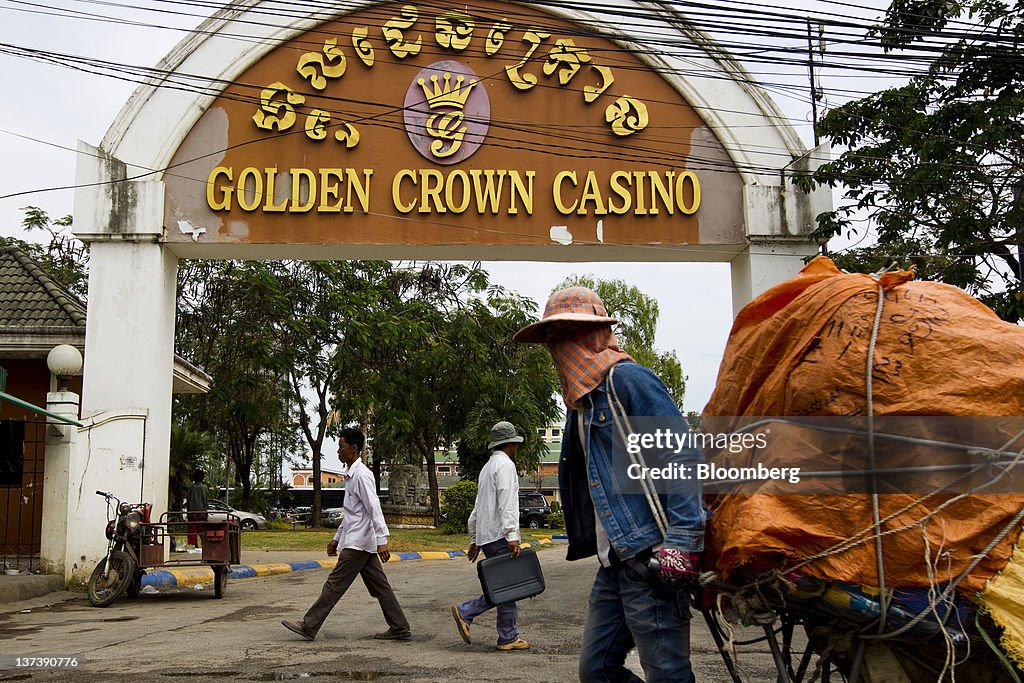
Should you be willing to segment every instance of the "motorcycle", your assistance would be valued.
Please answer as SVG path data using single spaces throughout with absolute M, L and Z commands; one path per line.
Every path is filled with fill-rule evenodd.
M 140 568 L 140 560 L 143 530 L 148 528 L 152 506 L 148 503 L 124 503 L 110 493 L 96 491 L 97 495 L 104 497 L 107 504 L 107 523 L 105 532 L 108 543 L 107 555 L 98 563 L 88 582 L 88 599 L 93 606 L 106 607 L 126 593 L 133 598 L 139 595 L 144 570 Z

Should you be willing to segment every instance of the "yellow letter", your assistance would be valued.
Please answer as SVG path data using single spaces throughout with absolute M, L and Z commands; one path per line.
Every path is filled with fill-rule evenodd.
M 605 215 L 608 213 L 605 207 L 596 176 L 595 171 L 589 171 L 585 181 L 584 190 L 579 202 L 578 214 L 583 215 L 587 214 L 586 203 L 591 200 L 595 206 L 594 215 Z
M 253 167 L 246 167 L 240 174 L 238 180 L 238 203 L 240 208 L 246 211 L 253 211 L 259 207 L 263 200 L 264 192 L 264 188 L 263 177 L 259 170 Z M 251 195 L 249 191 L 250 178 L 252 179 L 253 191 Z
M 477 211 L 482 214 L 488 211 L 492 214 L 498 214 L 499 206 L 504 179 L 506 175 L 506 171 L 484 170 L 473 169 L 469 172 L 472 179 L 476 200 Z M 481 184 L 481 175 L 483 175 L 485 182 Z
M 335 168 L 322 168 L 319 170 L 320 176 L 320 201 L 317 207 L 317 212 L 341 212 L 340 188 L 338 183 L 342 178 L 343 169 Z M 328 203 L 332 200 L 337 200 L 335 204 Z
M 444 179 L 442 175 L 439 171 L 432 169 L 422 169 L 419 171 L 421 186 L 421 197 L 419 209 L 419 213 L 430 213 L 431 209 L 429 205 L 431 198 L 437 211 L 439 213 L 445 213 L 445 208 L 442 202 L 441 193 L 443 189 Z
M 634 211 L 634 215 L 647 215 L 648 211 L 646 207 L 644 181 L 646 174 L 640 171 L 634 171 L 633 174 L 635 181 L 634 192 L 637 202 L 636 210 Z
M 263 209 L 266 212 L 284 212 L 287 207 L 287 199 L 283 200 L 281 204 L 274 204 L 277 167 L 264 168 L 266 176 L 266 200 Z
M 405 178 L 409 178 L 415 187 L 416 179 L 415 172 L 409 169 L 403 169 L 396 174 L 392 183 L 392 192 L 393 202 L 396 209 L 403 213 L 408 213 L 414 210 L 415 206 L 415 201 L 408 203 L 402 202 L 400 197 L 401 181 Z
M 518 213 L 516 206 L 516 195 L 523 203 L 524 209 L 528 215 L 533 215 L 533 194 L 535 171 L 526 171 L 525 174 L 528 182 L 525 185 L 518 171 L 510 170 L 511 189 L 510 204 L 508 211 L 508 215 L 514 215 Z
M 632 183 L 632 177 L 631 173 L 624 171 L 614 171 L 610 177 L 610 187 L 612 192 L 623 200 L 622 206 L 616 206 L 611 197 L 609 198 L 608 207 L 609 212 L 616 215 L 623 215 L 629 212 L 632 206 L 632 197 L 629 187 Z
M 469 204 L 472 198 L 470 191 L 469 179 L 465 171 L 457 169 L 448 175 L 445 185 L 445 203 L 450 211 L 457 213 L 461 213 L 465 211 Z M 453 182 L 456 179 L 460 179 L 462 186 L 462 196 L 460 201 L 457 203 L 454 197 Z
M 213 210 L 231 211 L 232 205 L 232 196 L 235 188 L 231 185 L 217 186 L 218 176 L 222 175 L 225 176 L 228 183 L 232 183 L 232 168 L 228 167 L 218 166 L 213 169 L 208 177 L 207 188 L 207 196 L 208 206 Z M 220 197 L 216 196 L 219 191 Z
M 696 174 L 690 171 L 684 171 L 677 177 L 675 190 L 677 204 L 681 212 L 687 215 L 691 215 L 697 211 L 700 205 L 701 197 L 700 183 Z M 688 204 L 686 202 L 684 184 L 687 179 L 692 185 L 692 203 Z
M 571 206 L 566 207 L 562 201 L 561 190 L 562 180 L 569 179 L 574 187 L 578 185 L 575 171 L 562 171 L 556 174 L 553 184 L 553 199 L 557 210 L 564 215 L 568 215 L 574 212 L 579 200 L 574 200 Z
M 303 213 L 311 210 L 316 202 L 316 177 L 314 173 L 308 169 L 302 168 L 290 168 L 292 179 L 291 206 L 289 210 L 291 212 Z M 303 178 L 305 181 L 305 201 L 302 200 Z
M 652 183 L 651 194 L 651 207 L 650 214 L 656 214 L 660 212 L 657 206 L 659 196 L 664 204 L 669 215 L 674 215 L 674 210 L 673 179 L 675 175 L 675 171 L 670 171 L 666 172 L 667 186 L 660 173 L 649 171 L 648 175 Z
M 353 212 L 353 190 L 358 197 L 363 212 L 368 214 L 369 208 L 369 202 L 370 182 L 373 171 L 372 169 L 363 169 L 363 177 L 361 182 L 354 169 L 346 169 L 346 178 L 348 185 L 347 200 L 345 212 Z

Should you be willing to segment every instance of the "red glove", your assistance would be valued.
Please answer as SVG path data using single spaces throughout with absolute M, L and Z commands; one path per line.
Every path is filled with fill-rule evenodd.
M 663 548 L 654 552 L 651 561 L 651 567 L 657 571 L 661 579 L 667 583 L 696 582 L 701 572 L 700 554 L 682 551 L 670 548 Z

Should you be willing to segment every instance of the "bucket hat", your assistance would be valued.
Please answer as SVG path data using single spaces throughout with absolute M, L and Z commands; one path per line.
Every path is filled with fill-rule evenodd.
M 504 421 L 500 421 L 494 425 L 491 429 L 490 435 L 491 441 L 488 446 L 489 450 L 508 443 L 520 443 L 524 441 L 523 437 L 518 435 L 515 428 L 510 422 Z
M 559 322 L 597 323 L 610 325 L 619 322 L 616 318 L 608 316 L 606 308 L 597 293 L 585 287 L 571 287 L 554 292 L 547 301 L 541 321 L 523 327 L 513 337 L 514 341 L 525 343 L 543 343 L 546 339 L 547 332 L 552 325 Z

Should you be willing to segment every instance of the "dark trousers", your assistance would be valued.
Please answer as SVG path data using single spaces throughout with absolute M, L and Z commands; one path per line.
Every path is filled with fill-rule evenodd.
M 387 579 L 377 554 L 354 549 L 345 549 L 340 551 L 338 561 L 325 582 L 320 596 L 303 617 L 303 627 L 309 634 L 316 634 L 338 601 L 344 594 L 359 574 L 371 596 L 378 600 L 385 619 L 389 627 L 396 631 L 410 631 L 410 626 Z

